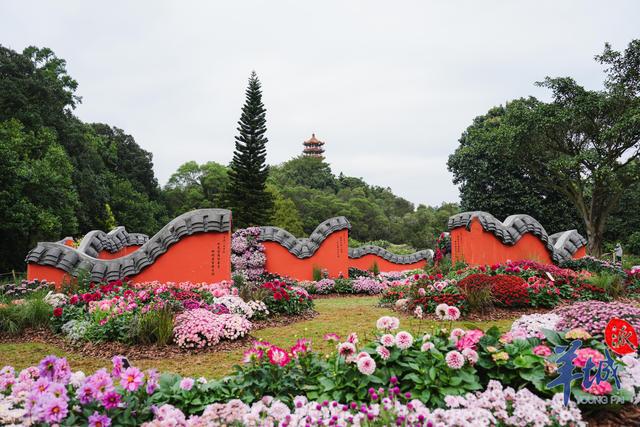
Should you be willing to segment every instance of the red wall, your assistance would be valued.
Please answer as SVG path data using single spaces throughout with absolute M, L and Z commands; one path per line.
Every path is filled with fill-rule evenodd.
M 377 263 L 380 272 L 400 271 L 425 268 L 423 267 L 427 264 L 427 260 L 423 260 L 410 264 L 396 264 L 386 260 L 378 255 L 368 254 L 358 258 L 349 258 L 348 262 L 349 266 L 363 270 L 370 270 L 375 262 Z
M 484 231 L 478 219 L 472 219 L 470 232 L 464 226 L 450 230 L 451 240 L 452 262 L 463 261 L 472 265 L 478 265 L 502 263 L 509 259 L 514 261 L 527 259 L 543 263 L 552 264 L 551 254 L 544 243 L 536 236 L 528 232 L 514 245 L 505 245 L 491 232 Z
M 342 273 L 343 277 L 348 277 L 348 230 L 341 230 L 331 234 L 324 240 L 316 251 L 313 256 L 303 259 L 298 258 L 278 243 L 269 241 L 263 242 L 265 249 L 266 262 L 265 269 L 268 272 L 290 277 L 299 280 L 312 280 L 314 266 L 323 269 L 327 269 L 331 278 L 337 278 Z
M 116 259 L 134 252 L 142 246 L 136 245 L 131 245 L 133 246 L 124 247 L 118 251 L 112 253 L 106 250 L 102 250 L 98 255 L 98 259 Z
M 224 233 L 201 233 L 183 238 L 169 247 L 168 251 L 157 258 L 154 263 L 144 269 L 138 274 L 130 278 L 132 282 L 158 281 L 163 282 L 184 282 L 184 281 L 213 283 L 231 279 L 230 253 L 231 249 L 229 232 Z M 55 283 L 59 286 L 66 277 L 68 281 L 69 275 L 61 269 L 30 263 L 27 267 L 27 276 L 29 280 L 37 279 Z

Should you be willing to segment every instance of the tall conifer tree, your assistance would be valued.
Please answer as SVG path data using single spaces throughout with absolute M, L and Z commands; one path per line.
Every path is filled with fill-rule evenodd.
M 262 102 L 261 84 L 254 70 L 250 76 L 246 93 L 246 99 L 238 125 L 237 129 L 239 133 L 235 138 L 235 147 L 234 156 L 229 169 L 229 182 L 226 193 L 227 206 L 232 210 L 234 226 L 242 228 L 253 225 L 266 225 L 271 216 L 273 204 L 272 196 L 265 188 L 269 170 L 266 164 L 266 144 L 269 140 L 265 137 L 266 127 L 266 110 Z

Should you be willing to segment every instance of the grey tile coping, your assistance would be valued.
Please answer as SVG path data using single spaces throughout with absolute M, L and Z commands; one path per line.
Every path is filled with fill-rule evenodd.
M 170 246 L 184 237 L 199 233 L 212 232 L 225 232 L 230 231 L 231 223 L 231 211 L 224 209 L 199 209 L 181 215 L 172 220 L 134 252 L 119 258 L 111 260 L 98 259 L 84 252 L 60 243 L 50 242 L 41 242 L 26 255 L 26 262 L 55 267 L 61 269 L 70 274 L 75 275 L 81 270 L 88 271 L 91 281 L 114 280 L 135 275 L 154 262 L 156 258 L 167 251 Z

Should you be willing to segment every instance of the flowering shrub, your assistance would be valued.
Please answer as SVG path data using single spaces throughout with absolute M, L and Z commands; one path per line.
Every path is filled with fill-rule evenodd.
M 316 281 L 312 281 L 300 282 L 299 286 L 307 290 L 311 294 L 328 294 L 333 292 L 335 288 L 335 281 L 331 279 L 326 278 Z
M 277 279 L 263 284 L 262 288 L 266 289 L 271 292 L 264 300 L 269 312 L 274 313 L 290 315 L 296 315 L 312 309 L 314 305 L 309 293 L 304 289 L 300 287 L 290 285 L 285 282 Z
M 561 267 L 579 271 L 582 270 L 586 270 L 597 273 L 604 272 L 608 272 L 624 276 L 625 273 L 622 267 L 621 263 L 615 263 L 590 256 L 586 256 L 581 258 L 568 260 L 561 263 Z
M 497 303 L 509 307 L 527 306 L 530 302 L 526 283 L 521 277 L 506 275 L 498 275 L 494 276 L 491 276 L 491 292 Z
M 248 334 L 252 328 L 251 322 L 241 315 L 229 314 L 221 314 L 215 316 L 215 322 L 222 326 L 220 336 L 221 339 L 234 340 L 241 338 Z
M 431 426 L 486 425 L 519 426 L 534 423 L 539 426 L 552 425 L 572 425 L 578 427 L 586 426 L 579 410 L 573 402 L 568 408 L 563 406 L 560 394 L 549 400 L 542 399 L 525 389 L 516 391 L 510 387 L 506 388 L 497 381 L 491 381 L 485 391 L 465 396 L 446 396 L 447 409 L 431 409 L 424 403 L 408 394 L 399 393 L 393 383 L 387 388 L 370 389 L 368 404 L 360 405 L 354 402 L 322 401 L 309 401 L 305 396 L 296 396 L 291 407 L 279 400 L 266 396 L 251 405 L 235 399 L 225 403 L 217 403 L 207 406 L 202 414 L 189 417 L 172 405 L 163 405 L 157 409 L 153 421 L 146 423 L 143 427 L 161 427 L 170 423 L 187 426 L 220 425 L 281 425 L 294 426 L 317 425 L 389 425 Z
M 559 315 L 554 313 L 538 314 L 524 315 L 514 321 L 511 328 L 511 332 L 514 333 L 517 331 L 524 331 L 525 336 L 529 338 L 533 337 L 544 338 L 543 329 L 556 330 L 557 326 L 561 319 Z
M 536 307 L 553 307 L 557 306 L 560 300 L 560 289 L 556 287 L 554 283 L 544 278 L 536 276 L 531 276 L 528 280 L 528 293 L 531 306 Z
M 261 231 L 259 227 L 251 227 L 244 229 L 239 229 L 232 234 L 231 253 L 231 261 L 234 273 L 243 275 L 247 280 L 252 281 L 257 280 L 264 272 L 264 267 L 266 260 L 264 253 L 264 246 L 256 240 L 260 235 Z
M 196 309 L 187 311 L 177 316 L 175 320 L 174 331 L 174 340 L 181 348 L 193 348 L 198 349 L 214 345 L 218 343 L 223 333 L 223 324 L 217 320 L 218 316 L 205 309 Z
M 352 285 L 353 291 L 356 293 L 362 293 L 372 295 L 379 294 L 383 292 L 389 285 L 385 282 L 381 282 L 372 277 L 362 276 L 353 280 Z
M 628 321 L 636 330 L 640 330 L 640 308 L 634 305 L 618 302 L 584 301 L 586 302 L 578 302 L 567 306 L 556 308 L 553 312 L 561 317 L 561 319 L 557 326 L 559 330 L 582 328 L 593 335 L 603 335 L 605 327 L 611 318 L 619 318 Z

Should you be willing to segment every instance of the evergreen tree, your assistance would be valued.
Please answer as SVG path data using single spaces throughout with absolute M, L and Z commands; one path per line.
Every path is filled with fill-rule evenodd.
M 238 125 L 239 135 L 235 137 L 235 147 L 234 156 L 228 173 L 229 181 L 226 193 L 227 206 L 233 211 L 233 221 L 235 226 L 240 228 L 252 225 L 266 225 L 270 218 L 273 204 L 272 195 L 264 188 L 270 170 L 266 164 L 266 144 L 268 140 L 265 136 L 266 128 L 265 109 L 262 101 L 261 84 L 254 70 L 251 75 L 246 93 L 246 99 Z

